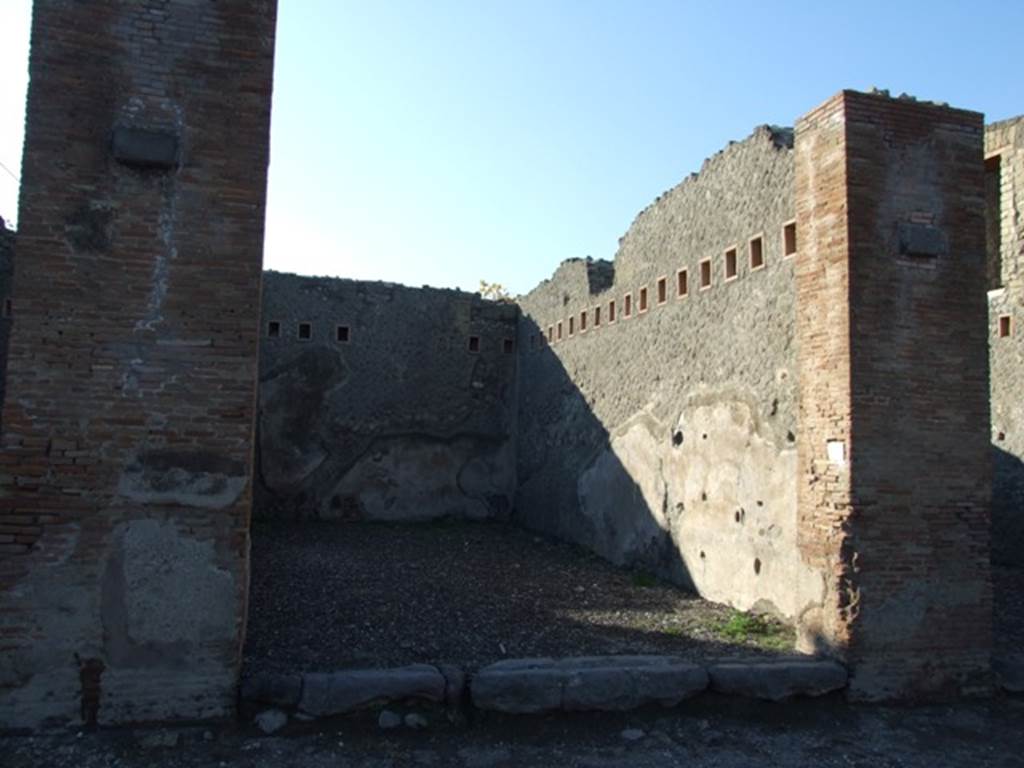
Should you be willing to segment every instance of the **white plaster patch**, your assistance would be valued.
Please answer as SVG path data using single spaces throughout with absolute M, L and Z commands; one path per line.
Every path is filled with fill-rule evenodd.
M 136 643 L 166 644 L 180 642 L 195 644 L 211 638 L 223 638 L 227 643 L 235 635 L 238 618 L 238 598 L 234 577 L 230 572 L 218 566 L 213 542 L 199 540 L 186 536 L 172 523 L 150 520 L 136 520 L 125 524 L 123 538 L 124 564 L 124 605 L 129 636 Z
M 460 474 L 472 456 L 479 458 L 478 449 L 472 442 L 438 443 L 420 443 L 396 440 L 386 447 L 365 456 L 350 469 L 328 497 L 357 499 L 360 513 L 364 519 L 390 521 L 431 519 L 449 515 L 481 520 L 491 515 L 490 509 L 485 502 L 468 495 L 460 484 Z M 472 493 L 484 490 L 486 483 L 482 480 L 478 466 L 469 468 L 467 480 Z M 320 509 L 321 518 L 344 514 L 346 509 Z
M 827 455 L 830 463 L 839 466 L 845 466 L 846 462 L 845 442 L 836 440 L 829 440 L 827 443 Z
M 617 563 L 627 563 L 663 538 L 668 529 L 669 523 L 664 513 L 665 487 L 660 468 L 662 460 L 657 443 L 645 423 L 646 419 L 638 419 L 612 440 L 610 447 L 601 452 L 577 480 L 577 491 L 581 512 L 592 524 L 594 540 L 592 544 L 602 555 Z
M 796 450 L 789 447 L 781 448 L 759 435 L 751 408 L 743 401 L 718 401 L 692 407 L 682 414 L 677 428 L 686 436 L 679 449 L 666 448 L 665 476 L 668 485 L 673 537 L 697 590 L 703 597 L 744 610 L 771 605 L 784 618 L 793 618 L 809 604 L 821 600 L 822 580 L 801 562 L 797 546 Z

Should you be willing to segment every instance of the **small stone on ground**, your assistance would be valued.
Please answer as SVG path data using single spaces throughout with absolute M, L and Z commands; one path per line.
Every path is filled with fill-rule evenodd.
M 255 718 L 254 721 L 258 728 L 264 733 L 269 735 L 275 733 L 287 724 L 288 720 L 288 715 L 278 709 L 271 709 L 259 713 Z

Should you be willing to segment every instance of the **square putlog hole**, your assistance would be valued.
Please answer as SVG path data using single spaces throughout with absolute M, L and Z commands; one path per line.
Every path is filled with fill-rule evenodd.
M 765 266 L 765 260 L 762 235 L 752 238 L 749 242 L 749 254 L 750 270 L 756 270 Z
M 336 329 L 336 340 L 340 343 L 349 343 L 350 341 L 351 335 L 349 326 L 338 325 Z
M 468 351 L 475 354 L 480 352 L 480 336 L 470 336 L 468 340 Z
M 706 290 L 710 288 L 712 284 L 712 264 L 710 259 L 705 259 L 700 262 L 699 269 L 699 286 L 700 290 Z
M 1003 315 L 998 318 L 998 334 L 999 338 L 1008 338 L 1012 336 L 1013 329 L 1012 318 L 1010 315 Z
M 796 221 L 790 221 L 783 225 L 782 235 L 783 245 L 783 253 L 784 257 L 794 256 L 797 251 L 797 244 Z
M 725 280 L 728 281 L 736 278 L 738 274 L 737 255 L 737 248 L 729 248 L 724 255 L 724 266 Z
M 677 272 L 677 298 L 682 298 L 688 295 L 688 269 L 682 269 Z
M 312 337 L 312 325 L 308 322 L 300 322 L 298 326 L 297 336 L 300 341 L 309 341 Z

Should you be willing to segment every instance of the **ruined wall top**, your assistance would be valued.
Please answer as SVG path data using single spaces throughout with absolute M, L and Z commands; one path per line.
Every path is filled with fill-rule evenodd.
M 619 244 L 614 260 L 573 258 L 561 262 L 550 279 L 544 280 L 526 295 L 531 297 L 567 291 L 582 298 L 584 290 L 591 295 L 602 293 L 613 285 L 653 279 L 662 271 L 662 256 L 688 257 L 691 253 L 681 253 L 675 240 L 679 232 L 685 232 L 686 247 L 714 252 L 733 235 L 733 221 L 746 216 L 750 209 L 762 208 L 767 198 L 775 198 L 783 208 L 791 208 L 792 189 L 786 186 L 765 187 L 764 157 L 771 163 L 792 164 L 793 128 L 761 125 L 742 141 L 733 141 L 704 161 L 699 171 L 690 174 L 678 184 L 659 195 L 635 217 Z M 724 211 L 723 215 L 706 215 L 706 202 L 714 198 L 715 207 Z

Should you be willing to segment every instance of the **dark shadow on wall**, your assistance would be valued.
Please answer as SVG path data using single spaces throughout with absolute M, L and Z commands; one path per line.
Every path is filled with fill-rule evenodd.
M 527 316 L 521 319 L 520 343 L 517 490 L 512 522 L 582 546 L 616 564 L 648 571 L 667 581 L 692 591 L 696 588 L 689 569 L 669 531 L 657 521 L 641 487 L 613 451 L 610 432 L 593 411 L 539 326 Z M 579 478 L 587 475 L 596 498 L 581 497 Z M 682 443 L 679 435 L 671 434 L 664 437 L 676 450 Z M 662 517 L 667 516 L 668 493 L 662 495 Z M 567 338 L 555 345 L 576 343 Z M 588 507 L 596 511 L 594 515 L 587 515 Z
M 992 524 L 992 540 L 991 559 L 995 565 L 1024 567 L 1024 462 L 1017 456 L 992 444 L 993 480 L 991 516 Z

